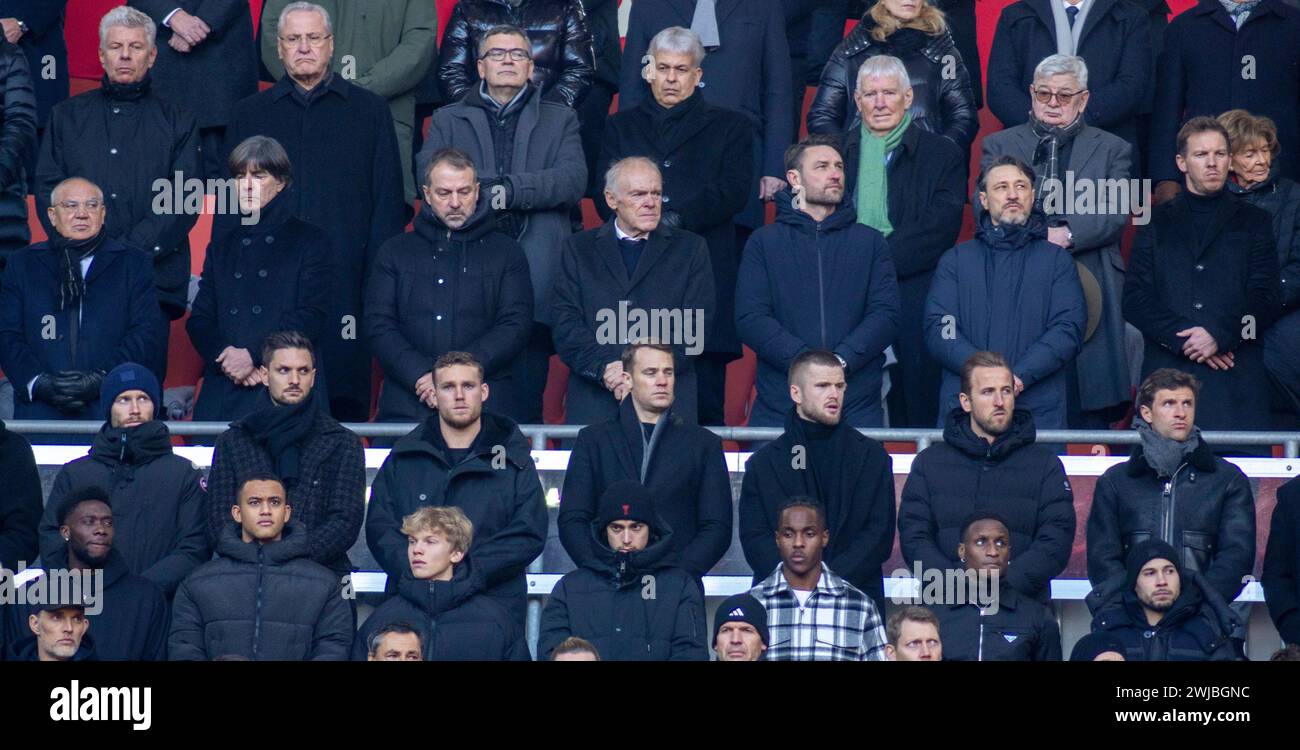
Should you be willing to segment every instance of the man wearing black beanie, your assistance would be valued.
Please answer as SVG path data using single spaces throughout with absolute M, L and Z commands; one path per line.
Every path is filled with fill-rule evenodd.
M 766 608 L 758 600 L 748 593 L 740 593 L 727 598 L 717 608 L 714 620 L 713 637 L 713 647 L 719 661 L 759 661 L 767 648 L 769 639 Z

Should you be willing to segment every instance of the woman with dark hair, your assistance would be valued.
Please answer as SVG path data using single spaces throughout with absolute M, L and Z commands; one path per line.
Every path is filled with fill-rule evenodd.
M 284 148 L 273 138 L 255 135 L 240 143 L 231 153 L 227 165 L 238 193 L 238 220 L 225 222 L 224 231 L 215 232 L 208 248 L 198 292 L 186 327 L 192 342 L 205 364 L 202 386 L 194 410 L 195 421 L 234 421 L 253 411 L 258 391 L 264 385 L 259 371 L 262 342 L 271 331 L 299 330 L 316 342 L 322 334 L 328 307 L 331 262 L 326 252 L 330 246 L 322 230 L 292 216 L 293 202 L 285 197 L 292 185 L 292 167 Z
M 1280 175 L 1280 145 L 1275 124 L 1271 118 L 1253 115 L 1242 108 L 1224 112 L 1217 118 L 1229 134 L 1230 174 L 1226 189 L 1245 201 L 1265 210 L 1271 215 L 1281 276 L 1280 280 L 1282 311 L 1281 317 L 1263 333 L 1265 364 L 1274 383 L 1285 396 L 1282 408 L 1300 416 L 1300 184 Z
M 914 98 L 909 110 L 913 122 L 921 129 L 947 137 L 967 154 L 978 130 L 977 108 L 968 67 L 979 61 L 964 62 L 950 32 L 943 12 L 925 0 L 881 0 L 872 6 L 833 53 L 823 72 L 807 120 L 809 132 L 840 135 L 853 126 L 860 117 L 853 99 L 858 70 L 869 57 L 888 54 L 903 60 L 914 91 Z

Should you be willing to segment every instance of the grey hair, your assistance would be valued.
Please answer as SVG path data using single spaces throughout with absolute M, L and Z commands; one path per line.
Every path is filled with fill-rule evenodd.
M 706 56 L 706 52 L 698 34 L 694 31 L 680 26 L 672 26 L 664 29 L 655 35 L 650 42 L 647 51 L 652 57 L 656 57 L 660 51 L 681 54 L 687 54 L 691 55 L 694 67 L 699 67 Z
M 1075 77 L 1081 90 L 1088 88 L 1088 72 L 1086 63 L 1082 57 L 1059 54 L 1053 54 L 1040 61 L 1034 70 L 1033 78 L 1035 82 L 1041 79 L 1062 74 L 1071 75 Z
M 154 48 L 156 44 L 157 25 L 147 14 L 128 6 L 119 6 L 106 13 L 102 18 L 99 25 L 99 45 L 102 50 L 107 45 L 107 37 L 109 29 L 116 27 L 133 28 L 141 28 L 145 30 L 150 49 Z
M 871 77 L 891 77 L 896 79 L 904 91 L 911 88 L 910 78 L 903 62 L 899 58 L 889 55 L 877 55 L 869 58 L 861 65 L 858 71 L 855 86 L 855 91 L 861 89 L 866 78 Z
M 504 23 L 495 25 L 486 30 L 480 37 L 477 44 L 476 57 L 481 58 L 488 52 L 487 44 L 490 37 L 500 35 L 509 35 L 521 38 L 528 53 L 528 59 L 533 59 L 531 44 L 531 39 L 525 29 L 513 24 Z
M 611 165 L 605 173 L 605 187 L 616 196 L 622 195 L 622 176 L 630 167 L 637 165 L 649 167 L 662 180 L 662 175 L 656 163 L 648 158 L 640 156 L 631 156 L 619 160 Z
M 80 181 L 89 184 L 98 192 L 101 203 L 103 202 L 104 196 L 102 188 L 92 181 L 84 177 L 74 176 L 63 180 L 56 185 L 51 192 L 51 205 L 56 205 L 59 201 L 58 196 L 63 190 L 67 186 L 71 183 Z
M 329 12 L 321 6 L 310 2 L 300 1 L 290 3 L 280 13 L 277 23 L 277 31 L 284 26 L 285 21 L 288 15 L 293 12 L 305 11 L 318 13 L 322 16 L 327 34 L 333 34 L 332 21 Z

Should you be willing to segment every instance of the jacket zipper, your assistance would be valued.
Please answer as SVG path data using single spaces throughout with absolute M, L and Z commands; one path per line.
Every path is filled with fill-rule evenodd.
M 1177 475 L 1188 465 L 1183 462 L 1165 484 L 1162 496 L 1162 510 L 1163 516 L 1161 524 L 1161 535 L 1163 540 L 1170 545 L 1175 545 L 1172 538 L 1173 524 L 1173 517 L 1176 506 L 1174 487 Z
M 980 609 L 980 619 L 978 645 L 977 657 L 977 661 L 983 661 L 984 629 L 984 610 Z
M 253 644 L 253 662 L 258 660 L 260 649 L 260 630 L 262 622 L 261 616 L 263 596 L 264 546 L 259 543 L 258 550 L 258 566 L 254 621 Z
M 815 230 L 815 245 L 817 249 L 817 263 L 819 284 L 818 288 L 820 319 L 821 345 L 823 349 L 828 348 L 827 341 L 825 309 L 825 302 L 823 268 L 822 251 L 822 233 L 819 222 Z

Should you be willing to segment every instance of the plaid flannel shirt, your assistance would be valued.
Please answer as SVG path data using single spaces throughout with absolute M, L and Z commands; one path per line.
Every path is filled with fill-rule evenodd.
M 823 561 L 816 588 L 802 607 L 783 575 L 783 564 L 779 564 L 770 576 L 749 592 L 768 609 L 769 646 L 762 658 L 771 661 L 884 661 L 886 636 L 881 615 L 869 597 L 830 570 Z

